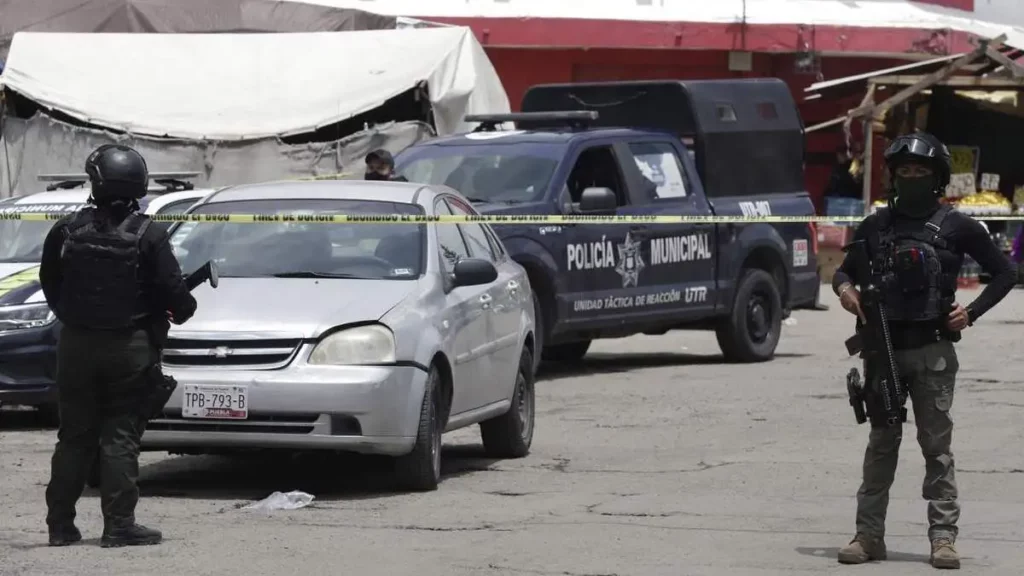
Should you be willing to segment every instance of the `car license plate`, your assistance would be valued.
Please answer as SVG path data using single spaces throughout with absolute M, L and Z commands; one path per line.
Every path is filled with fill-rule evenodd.
M 219 385 L 196 385 L 184 384 L 183 389 L 182 416 L 188 418 L 242 420 L 247 419 L 248 413 L 248 406 L 247 387 L 243 386 Z

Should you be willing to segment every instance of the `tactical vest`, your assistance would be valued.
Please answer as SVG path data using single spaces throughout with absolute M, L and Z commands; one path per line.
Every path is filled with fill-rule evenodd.
M 120 329 L 133 327 L 135 316 L 139 311 L 140 285 L 139 267 L 140 259 L 140 241 L 151 222 L 149 218 L 138 214 L 131 214 L 116 228 L 103 218 L 97 216 L 95 209 L 88 208 L 81 211 L 70 224 L 61 252 L 62 270 L 63 276 L 59 303 L 61 320 L 71 326 L 94 329 Z
M 911 232 L 896 232 L 892 224 L 892 217 L 887 209 L 880 215 L 877 257 L 882 261 L 875 267 L 882 272 L 882 296 L 889 320 L 897 322 L 935 321 L 946 316 L 950 311 L 957 285 L 957 273 L 944 273 L 938 251 L 951 251 L 947 241 L 941 237 L 942 222 L 953 209 L 944 205 L 939 208 L 921 229 Z

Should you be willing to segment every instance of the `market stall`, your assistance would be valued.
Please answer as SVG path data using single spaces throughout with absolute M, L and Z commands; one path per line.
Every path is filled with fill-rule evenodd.
M 884 191 L 888 189 L 888 178 L 881 155 L 894 137 L 918 130 L 930 132 L 949 145 L 952 156 L 952 176 L 943 201 L 981 220 L 999 245 L 1009 254 L 1020 222 L 1009 218 L 1019 215 L 1024 219 L 1024 166 L 1015 155 L 1020 133 L 1024 132 L 1024 108 L 1018 98 L 1024 90 L 1024 69 L 1016 60 L 1024 55 L 1024 50 L 1003 45 L 1001 37 L 989 41 L 981 40 L 973 52 L 918 64 L 922 68 L 931 65 L 937 69 L 922 75 L 891 75 L 892 70 L 853 79 L 868 84 L 862 105 L 850 111 L 841 123 L 849 140 L 859 121 L 865 150 L 862 205 L 868 214 L 885 205 Z M 849 241 L 850 227 L 823 227 L 818 245 Z M 982 279 L 977 264 L 967 261 L 962 272 L 963 285 L 972 286 Z M 820 84 L 822 88 L 834 88 L 846 81 L 838 80 Z

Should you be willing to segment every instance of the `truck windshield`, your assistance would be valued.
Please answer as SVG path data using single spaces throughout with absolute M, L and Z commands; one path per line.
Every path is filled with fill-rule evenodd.
M 543 197 L 564 150 L 564 145 L 526 142 L 504 144 L 456 145 L 436 145 L 408 148 L 396 159 L 396 171 L 412 182 L 437 185 L 445 185 L 458 191 L 474 202 L 505 203 L 517 203 L 538 200 Z

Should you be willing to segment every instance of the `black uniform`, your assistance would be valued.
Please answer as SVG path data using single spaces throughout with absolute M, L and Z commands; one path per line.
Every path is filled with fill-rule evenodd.
M 142 409 L 153 388 L 152 370 L 159 366 L 159 350 L 171 322 L 182 323 L 194 315 L 197 305 L 187 288 L 165 232 L 138 212 L 137 200 L 145 194 L 149 178 L 143 158 L 131 148 L 105 145 L 91 155 L 86 168 L 92 182 L 91 205 L 56 222 L 45 240 L 39 277 L 46 300 L 62 324 L 58 348 L 57 371 L 60 425 L 46 497 L 51 545 L 65 545 L 82 539 L 74 524 L 76 504 L 82 493 L 90 467 L 99 448 L 101 467 L 101 501 L 104 521 L 103 546 L 159 543 L 161 533 L 135 524 L 134 511 L 140 495 L 136 485 L 141 438 L 147 419 Z
M 953 423 L 950 415 L 959 363 L 953 344 L 961 339 L 959 326 L 949 327 L 950 314 L 954 309 L 958 275 L 967 254 L 992 275 L 992 281 L 976 299 L 965 307 L 969 326 L 1007 295 L 1016 282 L 1016 272 L 979 222 L 938 202 L 950 178 L 950 157 L 947 148 L 930 135 L 919 133 L 898 138 L 885 154 L 895 188 L 887 207 L 865 219 L 855 233 L 854 246 L 833 277 L 833 289 L 839 294 L 856 286 L 874 285 L 879 291 L 877 305 L 885 310 L 894 351 L 893 362 L 913 404 L 918 439 L 926 464 L 922 495 L 927 502 L 928 536 L 932 543 L 931 564 L 938 568 L 960 568 L 960 558 L 955 548 L 960 511 L 953 453 L 951 449 Z M 886 558 L 884 539 L 889 492 L 895 476 L 902 436 L 902 422 L 879 408 L 881 370 L 865 370 L 870 376 L 866 386 L 871 429 L 863 463 L 863 480 L 857 494 L 856 537 L 838 553 L 838 562 L 855 564 Z
M 991 275 L 991 280 L 977 298 L 966 306 L 971 324 L 1004 298 L 1016 284 L 1017 274 L 1011 262 L 995 244 L 983 226 L 973 218 L 957 211 L 951 211 L 942 219 L 940 237 L 948 242 L 946 247 L 936 249 L 946 287 L 946 299 L 952 301 L 956 288 L 956 279 L 967 255 L 979 264 L 984 271 Z M 874 246 L 883 226 L 890 223 L 895 236 L 903 236 L 924 230 L 929 218 L 912 218 L 900 213 L 887 211 L 867 216 L 856 230 L 853 242 L 864 241 Z M 935 330 L 945 332 L 945 316 L 923 321 L 889 320 L 895 349 L 913 348 L 934 339 Z M 836 291 L 845 283 L 859 285 L 867 280 L 864 271 L 857 270 L 856 259 L 849 255 L 834 273 L 832 285 Z M 943 337 L 959 338 L 958 334 L 947 334 Z

